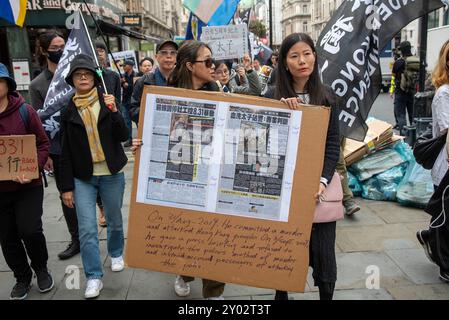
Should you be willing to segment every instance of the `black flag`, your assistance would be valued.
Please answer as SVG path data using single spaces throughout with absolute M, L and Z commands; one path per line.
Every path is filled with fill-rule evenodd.
M 51 148 L 50 153 L 55 154 L 60 154 L 60 141 L 60 111 L 62 107 L 67 105 L 74 92 L 73 88 L 64 81 L 69 71 L 70 67 L 70 63 L 76 55 L 83 53 L 93 57 L 94 54 L 87 35 L 87 31 L 81 21 L 80 15 L 80 11 L 78 11 L 75 18 L 75 22 L 68 38 L 61 58 L 59 62 L 46 96 L 43 108 L 37 111 L 46 132 L 51 141 Z
M 240 11 L 239 16 L 241 23 L 244 23 L 248 25 L 248 27 L 250 22 L 251 8 L 247 9 L 242 11 Z
M 366 119 L 373 103 L 380 91 L 381 85 L 381 72 L 379 62 L 379 52 L 399 31 L 413 20 L 443 6 L 443 2 L 439 0 L 355 0 L 351 1 L 344 1 L 323 30 L 317 42 L 317 54 L 324 83 L 332 87 L 333 91 L 341 98 L 342 103 L 339 110 L 340 130 L 342 135 L 356 140 L 363 141 L 367 130 Z

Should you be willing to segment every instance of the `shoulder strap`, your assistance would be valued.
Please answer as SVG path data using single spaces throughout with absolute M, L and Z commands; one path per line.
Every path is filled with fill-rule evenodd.
M 28 134 L 29 130 L 30 119 L 26 104 L 27 103 L 24 103 L 20 106 L 19 111 L 20 115 L 25 126 L 27 132 Z

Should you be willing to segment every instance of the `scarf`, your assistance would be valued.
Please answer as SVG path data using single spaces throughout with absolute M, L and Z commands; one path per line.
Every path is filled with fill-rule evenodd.
M 105 156 L 102 148 L 97 126 L 97 118 L 95 115 L 93 108 L 95 105 L 99 103 L 99 99 L 97 89 L 95 86 L 91 91 L 85 94 L 76 94 L 72 99 L 75 105 L 78 110 L 83 122 L 85 126 L 93 162 L 94 163 L 105 161 Z

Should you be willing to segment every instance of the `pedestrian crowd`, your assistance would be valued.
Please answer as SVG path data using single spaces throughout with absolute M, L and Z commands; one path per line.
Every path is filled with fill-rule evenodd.
M 123 61 L 123 75 L 111 70 L 107 58 L 107 48 L 103 42 L 96 42 L 95 47 L 104 81 L 100 78 L 93 58 L 81 53 L 72 60 L 65 82 L 75 89 L 73 95 L 61 110 L 60 133 L 55 140 L 47 137 L 37 111 L 44 107 L 44 101 L 65 46 L 64 38 L 55 31 L 49 31 L 39 36 L 39 58 L 42 68 L 41 73 L 33 79 L 29 88 L 30 101 L 26 101 L 16 90 L 16 84 L 4 65 L 0 63 L 0 135 L 35 135 L 40 178 L 30 180 L 25 174 L 8 181 L 0 181 L 0 242 L 7 265 L 13 272 L 16 282 L 10 294 L 10 299 L 25 299 L 30 291 L 34 272 L 39 292 L 49 292 L 54 286 L 54 280 L 47 267 L 48 255 L 42 222 L 44 186 L 43 179 L 49 173 L 54 177 L 61 201 L 61 207 L 71 239 L 67 248 L 57 256 L 64 261 L 80 253 L 86 280 L 84 298 L 98 298 L 103 287 L 103 269 L 100 257 L 98 226 L 107 228 L 107 249 L 113 272 L 124 270 L 124 238 L 122 209 L 125 186 L 124 168 L 128 161 L 124 149 L 130 147 L 133 153 L 144 143 L 141 139 L 133 138 L 133 122 L 138 126 L 143 90 L 145 85 L 166 86 L 196 90 L 244 94 L 278 100 L 295 111 L 301 105 L 319 105 L 329 107 L 331 114 L 328 126 L 321 128 L 327 132 L 321 179 L 317 181 L 316 200 L 322 198 L 336 171 L 340 174 L 344 196 L 343 203 L 346 215 L 352 215 L 360 210 L 349 188 L 343 152 L 345 139 L 340 136 L 337 111 L 341 103 L 331 88 L 322 83 L 319 73 L 317 52 L 313 40 L 305 33 L 295 33 L 287 36 L 269 61 L 271 73 L 265 84 L 262 78 L 263 63 L 247 55 L 237 60 L 214 60 L 211 48 L 205 43 L 198 41 L 186 41 L 180 45 L 170 39 L 159 43 L 154 58 L 146 57 L 139 62 L 140 73 L 134 73 L 134 60 Z M 449 183 L 449 146 L 442 149 L 432 171 L 435 192 L 443 195 L 434 201 L 441 206 L 427 210 L 433 216 L 429 230 L 418 231 L 417 236 L 430 260 L 440 267 L 440 278 L 449 283 L 449 224 L 441 221 L 441 212 L 444 216 L 445 191 Z M 332 300 L 337 279 L 337 266 L 335 254 L 336 221 L 321 223 L 313 223 L 309 247 L 309 264 L 313 270 L 313 278 L 322 300 Z M 447 41 L 441 50 L 438 64 L 433 74 L 433 82 L 437 90 L 432 106 L 434 136 L 447 135 L 449 126 L 449 45 Z M 396 81 L 394 108 L 400 131 L 405 125 L 411 90 L 411 79 L 401 84 L 402 75 L 413 62 L 408 44 L 403 42 L 401 49 L 405 58 L 396 63 L 393 70 Z M 209 299 L 222 299 L 226 283 L 203 278 L 203 297 Z M 177 296 L 188 297 L 190 293 L 190 283 L 194 278 L 177 274 L 172 282 Z M 275 299 L 288 299 L 288 292 L 276 291 Z

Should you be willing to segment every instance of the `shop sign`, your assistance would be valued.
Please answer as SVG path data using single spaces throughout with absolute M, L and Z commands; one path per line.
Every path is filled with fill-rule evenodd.
M 30 11 L 55 10 L 65 10 L 66 13 L 70 13 L 77 10 L 80 7 L 83 13 L 88 13 L 89 11 L 85 3 L 69 0 L 29 0 L 27 4 L 27 10 Z M 108 18 L 114 21 L 114 23 L 120 23 L 120 18 L 112 9 L 102 6 L 95 4 L 88 3 L 87 5 L 92 13 L 104 17 Z
M 123 15 L 122 18 L 122 26 L 133 27 L 141 27 L 142 25 L 142 20 L 140 15 Z

